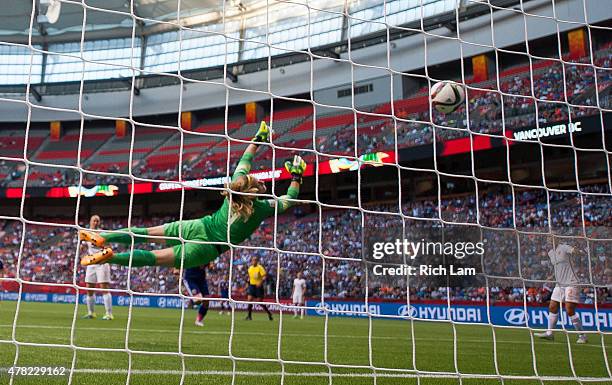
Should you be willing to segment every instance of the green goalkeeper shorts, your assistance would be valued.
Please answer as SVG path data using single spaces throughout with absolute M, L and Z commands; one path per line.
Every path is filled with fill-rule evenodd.
M 183 243 L 178 239 L 167 239 L 166 243 L 173 247 L 175 259 L 174 266 L 178 268 L 181 266 L 181 258 L 184 258 L 183 268 L 190 268 L 200 266 L 206 264 L 215 259 L 219 256 L 219 251 L 215 244 L 206 244 L 190 242 L 188 241 L 201 241 L 206 242 L 208 239 L 205 229 L 204 223 L 200 219 L 186 220 L 173 222 L 169 223 L 164 226 L 164 236 L 179 238 L 179 228 L 181 232 L 180 235 L 186 241 Z

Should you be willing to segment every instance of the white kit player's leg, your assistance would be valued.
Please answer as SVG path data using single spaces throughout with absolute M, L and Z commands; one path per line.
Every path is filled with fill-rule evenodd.
M 546 333 L 546 335 L 551 336 L 553 335 L 553 331 L 556 327 L 557 321 L 558 323 L 559 313 L 555 313 L 549 312 L 548 317 L 548 327 Z
M 293 319 L 298 317 L 298 307 L 296 306 L 299 306 L 301 302 L 300 300 L 300 296 L 298 294 L 294 294 L 292 298 L 292 302 L 294 306 L 295 306 L 293 311 L 294 315 Z
M 91 318 L 95 317 L 95 295 L 87 295 L 86 301 L 87 305 L 87 317 L 88 315 L 90 319 Z
M 576 304 L 580 303 L 580 291 L 578 287 L 569 286 L 565 288 L 565 298 L 567 302 L 566 307 L 568 314 L 570 314 L 570 320 L 573 326 L 576 331 L 582 331 L 582 324 L 580 316 L 575 311 Z M 589 342 L 585 333 L 580 333 L 576 343 L 583 344 Z
M 570 317 L 573 326 L 576 331 L 582 331 L 582 325 L 581 320 L 579 314 L 574 314 L 574 315 Z M 582 344 L 586 343 L 588 342 L 587 337 L 585 333 L 580 333 L 577 340 L 577 343 Z
M 108 264 L 97 265 L 96 273 L 98 281 L 102 287 L 108 289 L 110 280 L 110 265 Z M 114 318 L 112 312 L 112 295 L 108 292 L 103 293 L 103 299 L 105 310 L 105 314 L 102 320 L 113 320 Z
M 109 293 L 105 293 L 103 296 L 104 305 L 105 309 L 105 317 L 108 316 L 110 316 L 107 318 L 112 318 L 112 295 Z
M 296 306 L 294 309 L 294 318 L 298 318 L 298 312 L 303 320 L 304 312 L 304 311 L 302 307 L 304 303 L 303 296 L 298 294 L 293 296 L 293 302 L 294 306 Z M 298 306 L 300 306 L 299 310 Z
M 82 317 L 86 319 L 91 319 L 96 317 L 95 310 L 95 292 L 88 290 L 86 298 L 87 314 Z M 85 281 L 88 287 L 94 287 L 97 282 L 97 278 L 95 266 L 87 266 L 86 271 Z
M 558 321 L 559 313 L 559 304 L 565 300 L 565 290 L 557 285 L 553 291 L 551 298 L 551 305 L 549 306 L 548 321 L 548 327 L 546 332 L 540 333 L 534 333 L 535 336 L 545 339 L 551 340 L 554 338 L 553 333 L 554 330 Z
M 301 297 L 298 303 L 300 306 L 300 318 L 303 319 L 304 317 L 304 309 L 303 307 L 305 302 L 303 298 L 304 297 Z

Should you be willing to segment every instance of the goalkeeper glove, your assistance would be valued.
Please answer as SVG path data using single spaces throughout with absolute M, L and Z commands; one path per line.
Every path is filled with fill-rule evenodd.
M 302 176 L 305 171 L 307 167 L 306 163 L 299 155 L 295 155 L 292 160 L 285 161 L 285 167 L 287 171 L 291 173 L 292 177 L 292 181 L 296 181 L 302 184 Z
M 260 143 L 265 142 L 269 142 L 269 138 L 270 130 L 267 125 L 265 121 L 261 121 L 260 126 L 256 134 L 252 139 L 253 142 Z

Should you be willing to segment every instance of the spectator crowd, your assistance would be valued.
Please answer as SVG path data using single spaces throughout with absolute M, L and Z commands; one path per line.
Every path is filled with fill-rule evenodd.
M 464 194 L 440 200 L 420 199 L 404 203 L 399 214 L 399 207 L 382 204 L 367 207 L 367 213 L 356 208 L 324 211 L 319 224 L 319 215 L 306 214 L 301 210 L 277 218 L 276 237 L 272 217 L 241 246 L 257 246 L 253 249 L 238 247 L 212 262 L 208 270 L 209 283 L 213 295 L 218 295 L 220 286 L 229 284 L 233 296 L 244 296 L 247 284 L 246 270 L 251 256 L 258 255 L 268 272 L 266 291 L 271 297 L 290 298 L 293 279 L 302 271 L 308 287 L 307 294 L 309 298 L 332 297 L 362 299 L 366 297 L 387 300 L 423 300 L 512 301 L 542 303 L 549 298 L 554 282 L 553 270 L 547 255 L 554 242 L 568 242 L 577 249 L 573 262 L 582 285 L 582 300 L 587 303 L 612 301 L 612 267 L 610 247 L 604 240 L 612 238 L 612 204 L 607 185 L 590 185 L 582 194 L 574 192 L 548 192 L 543 189 L 517 191 L 513 194 L 501 191 L 487 191 L 477 196 Z M 379 235 L 377 229 L 392 234 L 404 226 L 415 237 L 425 234 L 434 234 L 451 229 L 475 229 L 486 250 L 483 258 L 475 263 L 479 276 L 467 285 L 452 287 L 440 286 L 426 279 L 402 277 L 378 277 L 371 274 L 370 239 Z M 0 257 L 4 262 L 7 277 L 18 277 L 25 281 L 53 284 L 83 284 L 85 271 L 78 263 L 77 232 L 75 228 L 59 224 L 46 226 L 25 224 L 20 222 L 4 220 L 0 225 Z M 179 289 L 177 275 L 165 267 L 128 268 L 112 265 L 112 284 L 114 288 L 147 293 L 177 293 Z M 132 218 L 131 226 L 152 226 L 173 221 L 171 217 Z M 117 229 L 127 225 L 126 218 L 103 218 L 102 228 Z M 154 248 L 154 243 L 144 246 Z

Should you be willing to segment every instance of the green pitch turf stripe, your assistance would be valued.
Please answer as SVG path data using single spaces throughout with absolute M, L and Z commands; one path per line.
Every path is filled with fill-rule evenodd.
M 231 335 L 273 336 L 276 337 L 280 333 L 252 332 L 235 331 L 233 332 L 227 331 L 187 330 L 183 329 L 183 334 L 206 335 Z M 328 334 L 326 338 L 358 339 L 397 340 L 398 336 L 383 336 L 353 335 L 342 335 Z M 73 328 L 65 326 L 29 325 L 18 324 L 17 329 L 21 328 L 42 329 L 63 329 L 70 330 Z M 82 327 L 78 326 L 74 329 L 82 330 L 99 331 L 109 331 L 126 332 L 127 328 L 95 327 Z M 321 334 L 297 333 L 287 333 L 283 332 L 282 336 L 291 337 L 322 338 Z M 169 329 L 151 329 L 129 328 L 129 332 L 136 332 L 159 333 L 167 334 Z M 453 342 L 455 339 L 447 338 L 430 338 L 417 336 L 416 342 L 423 341 L 436 341 Z M 496 343 L 506 343 L 532 345 L 530 341 L 507 340 L 502 340 L 498 338 Z M 490 342 L 490 339 L 477 339 L 461 338 L 461 342 L 472 342 L 476 343 L 483 342 Z M 564 338 L 554 342 L 545 342 L 549 344 L 567 344 Z M 586 344 L 581 346 L 601 349 L 601 345 L 591 344 Z M 0 328 L 12 328 L 13 324 L 0 324 Z M 571 331 L 571 335 L 577 334 Z M 593 334 L 599 335 L 599 333 L 595 332 Z

